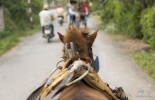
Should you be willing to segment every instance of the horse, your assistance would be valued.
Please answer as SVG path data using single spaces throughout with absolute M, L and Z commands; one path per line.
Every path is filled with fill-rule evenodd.
M 73 62 L 79 58 L 83 59 L 84 61 L 88 62 L 87 58 L 91 58 L 92 51 L 91 54 L 89 51 L 92 46 L 97 35 L 98 30 L 94 32 L 94 33 L 90 35 L 90 31 L 87 29 L 86 28 L 80 31 L 77 31 L 79 30 L 75 27 L 73 26 L 69 28 L 68 28 L 66 36 L 64 36 L 60 33 L 58 33 L 59 37 L 61 41 L 64 45 L 67 43 L 72 42 L 77 46 L 78 50 L 78 55 L 74 56 L 74 58 L 72 58 Z M 85 83 L 86 82 L 80 81 L 71 86 L 67 88 L 63 91 L 62 92 L 58 99 L 59 100 L 110 100 L 107 97 L 98 91 L 92 88 Z M 63 50 L 65 56 L 65 46 Z
M 96 38 L 98 31 L 98 30 L 91 34 L 90 30 L 87 28 L 80 30 L 73 26 L 72 26 L 67 29 L 67 32 L 65 36 L 58 32 L 59 37 L 61 41 L 64 45 L 63 50 L 63 58 L 65 62 L 65 67 L 61 67 L 60 69 L 62 70 L 57 77 L 52 80 L 57 80 L 52 82 L 55 83 L 53 87 L 49 85 L 47 81 L 45 83 L 29 96 L 27 100 L 120 100 L 117 96 L 113 94 L 111 89 L 102 81 L 95 71 L 93 66 L 95 66 L 93 62 L 92 51 L 92 46 Z M 72 67 L 76 67 L 75 69 L 79 69 L 75 71 L 71 71 L 76 73 L 80 70 L 80 68 L 83 68 L 83 70 L 88 70 L 89 68 L 89 71 L 85 71 L 82 75 L 78 77 L 76 75 L 74 78 L 74 74 L 68 74 L 71 70 L 67 71 L 64 69 L 70 69 L 72 70 Z M 63 86 L 65 85 L 63 84 L 67 82 L 73 83 L 72 84 Z M 46 85 L 49 88 L 42 88 Z M 83 66 L 79 68 L 77 68 L 77 67 L 78 66 Z M 90 76 L 87 74 L 91 72 Z M 88 77 L 85 80 L 84 77 Z M 70 82 L 71 78 L 73 82 Z M 92 80 L 98 80 L 96 81 L 90 81 Z M 123 100 L 128 100 L 126 99 L 120 99 Z M 96 87 L 99 86 L 100 88 Z M 81 78 L 80 80 L 79 77 Z M 62 79 L 61 81 L 59 80 Z

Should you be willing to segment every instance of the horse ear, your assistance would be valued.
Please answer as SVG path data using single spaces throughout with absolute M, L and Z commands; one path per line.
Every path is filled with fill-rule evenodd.
M 71 26 L 69 24 L 68 29 L 69 30 L 71 30 Z
M 98 30 L 94 32 L 94 33 L 89 36 L 88 41 L 91 46 L 93 45 L 91 44 L 93 44 L 96 37 L 99 29 Z
M 61 33 L 57 32 L 59 36 L 59 39 L 62 40 L 60 41 L 64 43 L 64 37 Z

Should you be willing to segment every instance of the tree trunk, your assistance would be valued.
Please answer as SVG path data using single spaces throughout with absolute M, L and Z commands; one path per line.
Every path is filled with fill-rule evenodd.
M 155 0 L 154 0 L 153 4 L 155 7 Z
M 4 15 L 3 10 L 3 5 L 4 4 L 0 5 L 0 31 L 3 31 L 5 27 L 4 22 L 4 17 L 3 13 Z
M 145 0 L 141 0 L 141 7 L 143 11 L 145 8 L 147 8 L 147 5 Z

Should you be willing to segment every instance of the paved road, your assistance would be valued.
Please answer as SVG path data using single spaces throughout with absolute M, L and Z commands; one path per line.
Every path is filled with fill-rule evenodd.
M 41 37 L 41 33 L 40 32 L 38 33 L 25 39 L 23 43 L 22 43 L 2 57 L 0 59 L 0 100 L 25 100 L 28 95 L 42 83 L 42 82 L 48 75 L 55 66 L 58 61 L 63 60 L 61 59 L 62 51 L 62 44 L 59 40 L 58 36 L 57 35 L 52 39 L 52 43 L 47 43 L 47 41 Z M 122 86 L 127 93 L 127 94 L 132 96 L 133 100 L 155 100 L 155 88 L 151 81 L 146 74 L 142 72 L 142 70 L 138 68 L 136 64 L 130 59 L 130 56 L 123 52 L 123 51 L 119 45 L 110 40 L 108 36 L 107 37 L 101 29 L 99 32 L 93 48 L 94 48 L 94 54 L 98 55 L 100 59 L 100 69 L 99 74 L 104 81 L 108 83 L 113 88 L 120 86 Z M 67 26 L 65 23 L 63 27 L 61 27 L 56 22 L 55 24 L 55 32 L 59 31 L 60 32 L 64 34 Z M 94 31 L 97 27 L 94 23 L 94 22 L 89 21 L 89 25 L 90 29 Z

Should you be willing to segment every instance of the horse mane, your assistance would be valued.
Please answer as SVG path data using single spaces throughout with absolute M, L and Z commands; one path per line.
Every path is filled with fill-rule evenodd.
M 83 44 L 85 44 L 84 40 L 87 40 L 88 36 L 89 38 L 90 32 L 88 28 L 83 28 L 85 29 L 78 30 L 76 27 L 72 26 L 73 27 L 69 27 L 67 30 L 66 37 L 65 35 L 64 43 L 72 42 L 75 43 L 78 47 L 85 48 L 85 45 Z
M 85 29 L 78 30 L 76 27 L 72 26 L 73 27 L 69 27 L 67 30 L 67 32 L 63 41 L 65 45 L 65 43 L 73 42 L 76 46 L 77 46 L 78 50 L 83 52 L 86 54 L 81 55 L 77 55 L 79 56 L 74 58 L 90 57 L 88 55 L 88 48 L 86 42 L 89 36 L 90 36 L 90 32 L 88 28 L 83 28 Z

